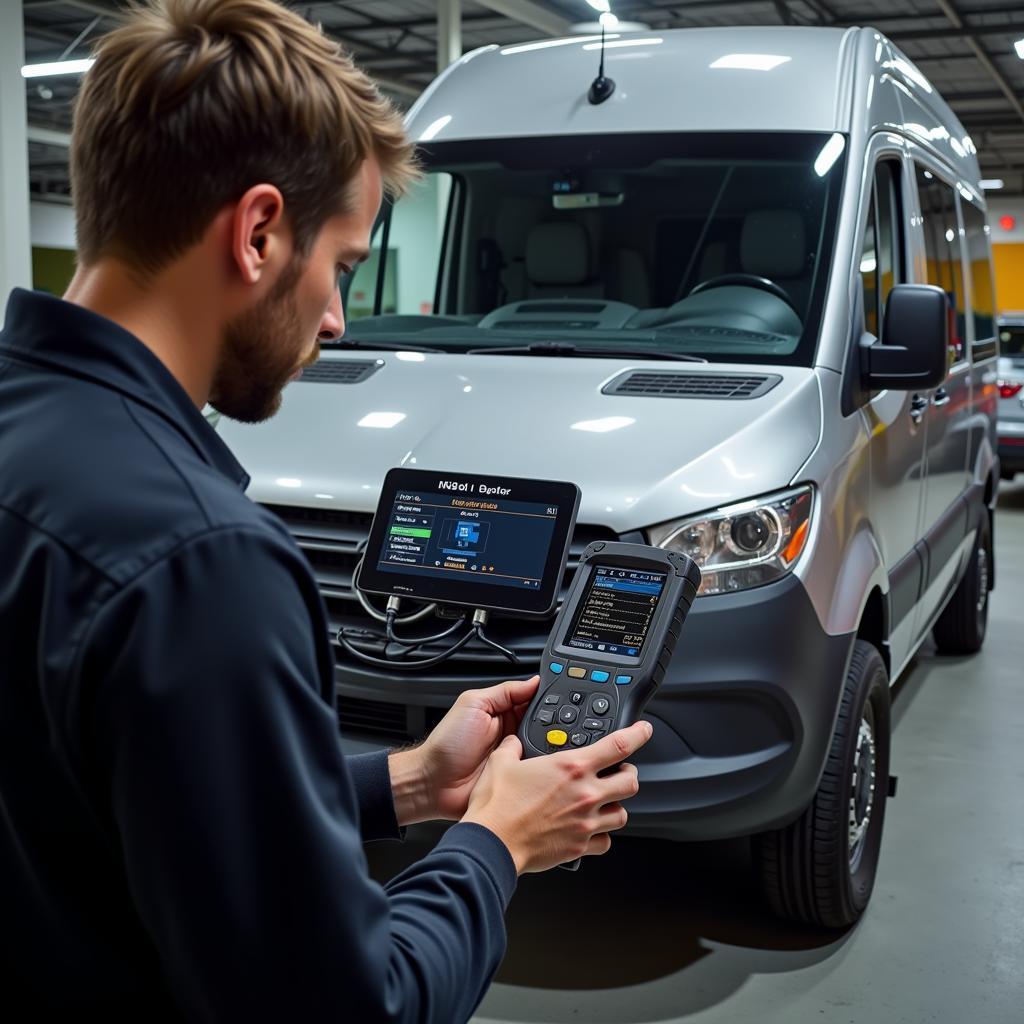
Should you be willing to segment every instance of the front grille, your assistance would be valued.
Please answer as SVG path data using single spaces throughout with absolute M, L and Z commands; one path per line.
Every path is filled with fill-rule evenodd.
M 350 630 L 348 637 L 356 647 L 378 657 L 383 652 L 379 639 L 382 626 L 367 613 L 353 590 L 352 579 L 372 524 L 371 514 L 270 504 L 264 506 L 283 521 L 308 559 L 326 605 L 331 638 L 338 664 L 365 672 L 366 667 L 353 660 L 334 640 L 339 628 Z M 475 641 L 435 668 L 409 674 L 410 684 L 435 680 L 467 685 L 531 674 L 538 666 L 553 619 L 532 621 L 494 614 L 487 628 L 488 636 L 517 652 L 522 664 L 514 668 L 502 655 Z M 437 722 L 437 709 L 410 709 L 404 704 L 339 698 L 339 717 L 346 731 L 401 738 L 420 736 Z M 578 524 L 573 537 L 562 587 L 564 595 L 586 547 L 595 540 L 617 540 L 616 535 L 608 528 Z M 434 617 L 398 627 L 404 637 L 436 632 L 442 627 Z M 412 657 L 424 657 L 439 653 L 452 643 L 450 639 L 418 649 Z M 383 612 L 384 599 L 373 598 L 374 605 Z
M 409 737 L 406 705 L 339 696 L 337 703 L 338 722 L 347 732 L 370 734 L 384 738 L 391 738 L 404 741 Z
M 761 397 L 777 385 L 783 379 L 777 375 L 721 374 L 702 373 L 641 371 L 628 371 L 613 380 L 602 389 L 604 394 L 624 396 L 703 399 L 749 399 Z

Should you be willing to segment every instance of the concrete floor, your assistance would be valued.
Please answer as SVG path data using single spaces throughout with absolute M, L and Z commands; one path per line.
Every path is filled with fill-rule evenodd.
M 841 1024 L 1022 1024 L 1024 1017 L 1024 541 L 1024 480 L 1002 489 L 996 527 L 997 588 L 992 597 L 986 646 L 972 659 L 942 659 L 925 650 L 905 673 L 894 694 L 893 772 L 899 776 L 899 796 L 889 804 L 879 874 L 872 903 L 858 927 L 839 935 L 785 925 L 768 916 L 751 881 L 746 843 L 677 844 L 620 838 L 606 857 L 588 860 L 577 875 L 556 872 L 523 878 L 508 913 L 508 954 L 474 1021 L 478 1024 L 543 1024 L 574 1021 L 614 1024 L 685 1021 L 689 1024 L 796 1024 L 825 1021 Z M 387 877 L 425 849 L 414 840 L 400 847 L 379 845 L 370 854 L 377 877 Z

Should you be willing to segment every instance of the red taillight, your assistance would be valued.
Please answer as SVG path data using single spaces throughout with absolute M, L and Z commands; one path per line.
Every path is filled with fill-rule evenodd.
M 1024 387 L 1024 383 L 1018 382 L 999 381 L 998 386 L 1000 397 L 1004 399 L 1011 398 L 1018 394 Z

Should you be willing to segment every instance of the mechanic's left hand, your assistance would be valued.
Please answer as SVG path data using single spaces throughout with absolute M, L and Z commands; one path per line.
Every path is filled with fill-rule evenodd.
M 488 688 L 465 691 L 420 747 L 412 752 L 420 756 L 423 775 L 435 819 L 458 820 L 465 814 L 470 795 L 491 753 L 505 737 L 515 733 L 523 716 L 539 685 L 539 675 L 528 679 L 505 682 Z

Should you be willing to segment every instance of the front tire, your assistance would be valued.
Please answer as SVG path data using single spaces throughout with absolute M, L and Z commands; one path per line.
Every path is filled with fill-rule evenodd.
M 967 570 L 950 600 L 933 627 L 933 635 L 939 654 L 966 655 L 975 653 L 982 647 L 986 634 L 992 564 L 992 550 L 988 514 L 986 510 L 978 530 Z
M 814 797 L 799 819 L 787 827 L 756 835 L 753 848 L 763 890 L 774 912 L 781 917 L 828 928 L 845 928 L 858 921 L 870 900 L 878 864 L 888 791 L 890 736 L 890 699 L 888 673 L 876 647 L 857 639 L 846 676 L 840 709 L 825 769 Z

